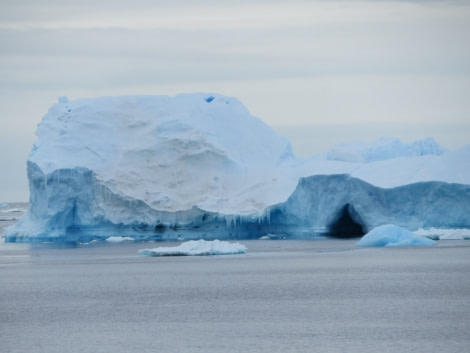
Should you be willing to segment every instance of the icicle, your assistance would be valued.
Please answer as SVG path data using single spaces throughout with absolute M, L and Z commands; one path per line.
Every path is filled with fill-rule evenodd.
M 270 226 L 271 220 L 271 208 L 269 207 L 267 208 L 266 208 L 264 212 L 266 221 Z
M 170 223 L 173 227 L 176 226 L 177 221 L 176 218 L 176 214 L 174 213 L 172 213 L 170 219 L 171 219 L 170 222 L 172 223 Z
M 231 215 L 224 215 L 225 220 L 226 224 L 226 227 L 229 228 L 233 226 L 233 216 Z

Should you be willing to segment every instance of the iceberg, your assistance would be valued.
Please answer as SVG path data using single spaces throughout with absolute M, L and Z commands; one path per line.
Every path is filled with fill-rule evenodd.
M 300 179 L 296 188 L 289 198 L 284 202 L 270 208 L 270 221 L 266 232 L 275 233 L 281 232 L 289 236 L 307 236 L 311 234 L 341 237 L 361 236 L 371 230 L 381 225 L 391 223 L 409 229 L 428 228 L 432 227 L 449 228 L 468 227 L 470 207 L 470 189 L 469 185 L 453 184 L 441 182 L 425 182 L 409 184 L 392 188 L 381 188 L 368 183 L 360 179 L 345 175 L 316 175 Z
M 425 246 L 436 245 L 435 241 L 426 237 L 415 234 L 401 227 L 391 224 L 387 224 L 378 227 L 374 229 L 361 238 L 361 240 L 355 246 L 363 246 L 370 247 L 379 246 L 377 247 L 385 246 L 389 247 L 394 246 Z
M 343 143 L 326 152 L 323 157 L 327 159 L 351 162 L 363 162 L 368 163 L 376 161 L 380 161 L 402 157 L 429 156 L 437 156 L 441 155 L 447 151 L 442 147 L 431 137 L 409 143 L 404 143 L 396 138 L 387 138 L 383 137 L 369 144 L 359 141 Z
M 319 236 L 358 237 L 379 226 L 391 223 L 410 230 L 437 228 L 470 228 L 470 146 L 454 151 L 446 151 L 430 138 L 406 145 L 393 138 L 356 148 L 361 158 L 327 158 L 320 156 L 304 159 L 295 156 L 288 140 L 277 134 L 261 120 L 251 115 L 244 105 L 235 98 L 216 94 L 196 93 L 173 96 L 130 96 L 81 99 L 70 101 L 64 96 L 51 108 L 37 127 L 37 139 L 26 163 L 30 192 L 29 209 L 17 224 L 4 229 L 3 236 L 7 242 L 34 242 L 49 241 L 84 242 L 109 239 L 117 234 L 137 240 L 257 239 L 267 234 L 272 238 L 314 238 Z
M 219 255 L 242 254 L 246 253 L 247 249 L 244 245 L 237 243 L 231 243 L 224 241 L 215 240 L 211 241 L 201 239 L 197 241 L 193 240 L 181 243 L 179 246 L 171 247 L 160 247 L 152 249 L 142 249 L 137 252 L 142 255 L 157 257 L 155 256 L 196 256 Z

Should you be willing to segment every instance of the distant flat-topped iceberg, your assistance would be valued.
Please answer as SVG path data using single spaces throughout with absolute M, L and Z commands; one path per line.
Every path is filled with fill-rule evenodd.
M 415 141 L 410 143 L 404 143 L 396 138 L 381 138 L 369 144 L 359 141 L 343 143 L 326 152 L 322 156 L 326 159 L 336 160 L 350 162 L 362 162 L 366 163 L 404 157 L 433 156 L 431 155 L 439 156 L 447 151 L 437 143 L 433 138 L 429 137 L 422 140 Z
M 216 94 L 197 93 L 174 96 L 139 96 L 105 97 L 70 101 L 63 96 L 45 115 L 37 129 L 38 138 L 28 159 L 27 168 L 30 190 L 30 206 L 24 217 L 16 225 L 6 228 L 3 235 L 7 241 L 76 241 L 105 240 L 117 235 L 137 240 L 216 239 L 258 238 L 268 233 L 276 237 L 359 236 L 380 225 L 392 223 L 410 230 L 436 228 L 470 228 L 470 146 L 454 152 L 445 151 L 432 138 L 405 145 L 395 139 L 382 139 L 368 146 L 360 144 L 348 150 L 355 155 L 344 158 L 346 147 L 340 147 L 326 156 L 318 156 L 308 159 L 296 158 L 289 142 L 249 112 L 237 99 Z

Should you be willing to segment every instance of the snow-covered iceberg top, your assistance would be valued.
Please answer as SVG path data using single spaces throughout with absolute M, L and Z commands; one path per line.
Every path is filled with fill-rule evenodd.
M 195 240 L 184 242 L 178 246 L 172 247 L 160 247 L 152 249 L 142 249 L 138 251 L 139 254 L 149 256 L 195 256 L 218 255 L 243 254 L 247 252 L 247 248 L 242 244 L 216 240 L 210 241 L 202 240 Z
M 435 241 L 428 238 L 413 233 L 401 227 L 391 224 L 387 224 L 375 228 L 362 237 L 360 241 L 355 245 L 358 246 L 372 247 L 376 246 L 378 247 L 387 246 L 423 246 L 436 245 Z
M 234 210 L 246 212 L 266 207 L 270 199 L 256 202 L 237 197 L 245 186 L 263 182 L 270 173 L 280 165 L 295 158 L 289 141 L 276 133 L 260 119 L 253 117 L 242 103 L 235 98 L 214 94 L 197 93 L 168 96 L 136 96 L 104 97 L 71 101 L 63 97 L 46 114 L 37 129 L 38 138 L 28 159 L 46 175 L 58 170 L 84 168 L 91 171 L 100 182 L 114 193 L 142 201 L 156 209 L 172 212 L 189 209 L 197 205 L 208 209 L 231 214 Z

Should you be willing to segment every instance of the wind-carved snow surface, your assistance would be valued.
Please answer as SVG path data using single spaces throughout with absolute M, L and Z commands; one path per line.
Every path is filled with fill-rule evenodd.
M 150 240 L 259 238 L 269 233 L 271 237 L 360 236 L 380 225 L 392 223 L 410 230 L 437 228 L 470 228 L 470 146 L 454 152 L 445 151 L 431 138 L 406 145 L 395 139 L 386 139 L 349 149 L 356 157 L 344 157 L 345 147 L 337 147 L 336 152 L 305 159 L 297 158 L 292 152 L 290 143 L 257 118 L 253 117 L 237 99 L 220 95 L 199 93 L 168 96 L 139 96 L 107 97 L 69 101 L 63 96 L 46 114 L 37 129 L 38 138 L 28 159 L 27 170 L 30 188 L 30 208 L 20 222 L 4 231 L 6 241 L 77 241 L 104 240 L 112 236 L 130 237 L 136 240 Z

